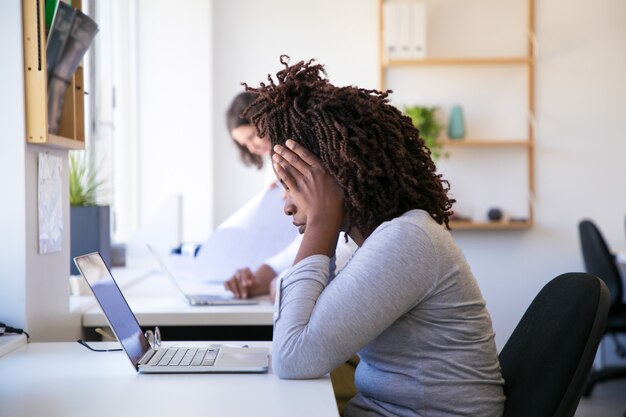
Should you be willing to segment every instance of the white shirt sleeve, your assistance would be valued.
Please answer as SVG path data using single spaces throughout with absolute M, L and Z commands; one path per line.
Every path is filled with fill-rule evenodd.
M 273 256 L 265 260 L 263 263 L 267 265 L 278 275 L 292 266 L 295 259 L 301 243 L 303 235 L 298 235 L 285 249 Z

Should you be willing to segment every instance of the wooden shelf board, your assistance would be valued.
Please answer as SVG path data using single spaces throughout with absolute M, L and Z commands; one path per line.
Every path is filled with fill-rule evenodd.
M 490 230 L 499 229 L 503 230 L 514 229 L 528 229 L 532 227 L 532 222 L 527 220 L 528 221 L 521 221 L 511 222 L 507 221 L 491 222 L 458 221 L 450 221 L 450 227 L 452 231 L 459 230 Z
M 65 149 L 80 150 L 85 149 L 85 145 L 84 141 L 76 140 L 63 137 L 51 134 L 48 134 L 47 141 L 43 144 L 57 148 Z
M 456 66 L 479 65 L 489 66 L 490 65 L 531 65 L 535 61 L 529 57 L 522 56 L 520 57 L 486 57 L 476 58 L 472 57 L 462 58 L 433 58 L 396 60 L 386 60 L 383 64 L 386 68 L 412 66 Z
M 466 139 L 454 140 L 446 139 L 438 141 L 444 148 L 447 147 L 495 147 L 518 146 L 531 146 L 532 142 L 528 140 L 492 139 Z

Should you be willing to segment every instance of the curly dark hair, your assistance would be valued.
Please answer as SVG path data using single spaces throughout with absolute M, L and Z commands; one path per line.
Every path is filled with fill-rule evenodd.
M 256 94 L 249 92 L 242 92 L 233 99 L 226 113 L 226 123 L 229 133 L 234 129 L 241 126 L 252 124 L 251 120 L 246 118 L 242 117 L 242 112 L 257 98 Z M 255 166 L 259 169 L 261 169 L 263 165 L 263 160 L 261 156 L 252 153 L 244 146 L 233 140 L 233 142 L 239 151 L 242 162 L 247 166 Z
M 276 74 L 277 84 L 269 74 L 268 84 L 262 83 L 255 89 L 243 83 L 246 89 L 259 95 L 243 113 L 243 117 L 249 118 L 255 126 L 260 137 L 268 137 L 272 144 L 283 144 L 290 137 L 320 158 L 324 166 L 337 182 L 344 193 L 346 210 L 350 221 L 349 228 L 355 227 L 367 238 L 378 225 L 413 209 L 423 209 L 437 222 L 449 228 L 449 219 L 454 200 L 448 197 L 449 183 L 438 174 L 430 153 L 410 119 L 389 103 L 389 91 L 384 92 L 359 88 L 354 86 L 336 87 L 327 80 L 324 66 L 312 60 L 289 65 L 289 57 L 284 55 L 279 58 L 285 68 Z

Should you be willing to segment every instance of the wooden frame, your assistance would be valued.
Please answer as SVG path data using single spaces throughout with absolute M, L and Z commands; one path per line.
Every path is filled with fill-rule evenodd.
M 534 211 L 535 187 L 534 164 L 535 116 L 534 94 L 535 84 L 534 66 L 535 62 L 535 0 L 528 0 L 527 45 L 527 56 L 499 57 L 457 57 L 393 60 L 387 60 L 384 51 L 384 43 L 383 4 L 385 0 L 378 0 L 379 58 L 379 86 L 381 91 L 386 90 L 386 71 L 393 68 L 429 66 L 525 66 L 527 71 L 528 127 L 528 138 L 511 140 L 512 139 L 492 140 L 481 139 L 447 140 L 441 141 L 445 148 L 473 148 L 496 147 L 524 147 L 527 155 L 527 169 L 529 194 L 528 211 L 528 217 L 527 221 L 489 222 L 459 221 L 450 221 L 452 230 L 487 230 L 528 229 L 534 225 Z
M 26 137 L 27 143 L 42 144 L 65 149 L 85 149 L 83 70 L 80 66 L 74 75 L 65 95 L 61 124 L 58 136 L 48 133 L 47 72 L 45 51 L 46 47 L 44 0 L 22 0 L 23 27 L 24 69 L 25 97 Z M 75 7 L 80 8 L 82 2 L 74 0 Z

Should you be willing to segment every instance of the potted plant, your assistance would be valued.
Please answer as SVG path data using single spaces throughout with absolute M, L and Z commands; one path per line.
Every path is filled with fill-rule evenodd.
M 443 151 L 443 145 L 437 139 L 442 128 L 442 125 L 437 121 L 436 116 L 437 107 L 431 107 L 415 105 L 416 106 L 405 106 L 403 110 L 404 114 L 411 118 L 413 125 L 420 131 L 420 136 L 424 141 L 427 147 L 430 149 L 433 160 L 436 161 L 442 156 L 447 156 Z
M 97 199 L 104 190 L 105 182 L 97 179 L 97 171 L 91 168 L 83 151 L 70 151 L 69 156 L 70 206 L 70 219 L 71 253 L 70 266 L 72 275 L 80 274 L 73 262 L 73 257 L 96 251 L 100 252 L 106 264 L 111 267 L 110 211 L 110 206 L 98 204 Z

